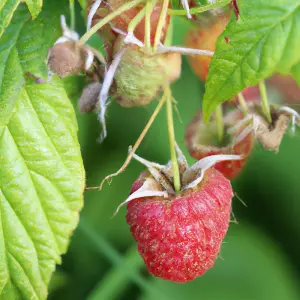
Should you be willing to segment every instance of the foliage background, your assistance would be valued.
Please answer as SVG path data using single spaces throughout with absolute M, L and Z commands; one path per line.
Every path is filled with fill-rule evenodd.
M 57 268 L 52 280 L 49 299 L 160 299 L 251 300 L 269 299 L 288 300 L 300 299 L 299 283 L 300 273 L 299 243 L 300 233 L 300 183 L 300 161 L 299 156 L 300 142 L 299 133 L 294 137 L 286 136 L 279 153 L 265 152 L 259 147 L 256 148 L 241 176 L 233 184 L 235 191 L 247 206 L 246 208 L 236 197 L 233 201 L 233 211 L 238 224 L 232 223 L 216 265 L 206 274 L 193 282 L 183 285 L 166 282 L 148 275 L 136 250 L 136 246 L 125 220 L 126 208 L 122 209 L 116 217 L 112 218 L 115 209 L 127 196 L 131 185 L 144 167 L 133 161 L 124 174 L 114 179 L 111 186 L 105 185 L 103 191 L 87 191 L 85 195 L 85 207 L 81 214 L 81 222 L 73 237 L 68 253 L 64 256 L 62 265 Z M 85 83 L 83 78 L 69 78 L 65 82 L 77 113 L 81 148 L 87 175 L 87 186 L 95 186 L 107 175 L 117 170 L 125 159 L 128 146 L 135 142 L 157 103 L 156 101 L 145 108 L 123 108 L 114 102 L 110 105 L 108 115 L 108 137 L 102 145 L 96 142 L 100 132 L 100 127 L 94 115 L 82 115 L 78 112 L 76 102 Z M 175 125 L 177 141 L 184 149 L 184 129 L 199 108 L 204 90 L 203 84 L 195 77 L 184 57 L 181 78 L 172 88 L 182 121 L 175 117 Z M 138 154 L 148 159 L 163 163 L 167 162 L 169 156 L 167 138 L 167 129 L 164 110 L 158 117 L 139 150 Z M 175 36 L 174 44 L 182 44 L 189 24 L 178 18 L 175 23 Z M 83 20 L 76 25 L 79 31 L 83 31 Z M 101 48 L 101 42 L 96 38 L 94 45 Z M 79 8 L 77 14 L 80 20 Z

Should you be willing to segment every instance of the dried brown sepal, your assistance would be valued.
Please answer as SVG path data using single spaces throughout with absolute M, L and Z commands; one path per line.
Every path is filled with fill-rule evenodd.
M 85 87 L 80 98 L 78 102 L 79 111 L 82 113 L 86 113 L 99 110 L 98 109 L 97 105 L 98 101 L 100 92 L 102 85 L 100 82 L 92 82 L 94 83 L 90 83 L 87 87 Z
M 267 150 L 274 150 L 278 152 L 280 145 L 289 125 L 291 121 L 291 116 L 284 112 L 272 111 L 272 124 L 270 124 L 263 118 L 259 118 L 259 122 L 255 131 L 256 138 L 261 145 Z
M 48 65 L 51 71 L 52 71 L 56 74 L 61 77 L 65 77 L 65 76 L 78 74 L 84 71 L 86 55 L 86 52 L 84 48 L 78 45 L 78 43 L 71 41 L 57 44 L 49 50 Z

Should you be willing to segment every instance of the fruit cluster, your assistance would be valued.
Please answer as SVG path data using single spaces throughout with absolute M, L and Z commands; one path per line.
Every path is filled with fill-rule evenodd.
M 263 82 L 257 87 L 249 87 L 234 98 L 219 106 L 208 124 L 203 121 L 202 112 L 199 111 L 186 130 L 186 144 L 190 155 L 198 161 L 189 167 L 185 158 L 175 142 L 172 111 L 173 99 L 169 85 L 181 76 L 181 54 L 187 54 L 192 68 L 197 76 L 204 82 L 207 77 L 211 58 L 215 52 L 217 38 L 224 31 L 232 13 L 238 19 L 239 11 L 235 1 L 225 6 L 197 15 L 192 14 L 190 9 L 198 6 L 198 2 L 183 0 L 181 4 L 193 27 L 187 36 L 185 47 L 171 45 L 173 31 L 171 13 L 176 1 L 162 0 L 105 0 L 89 0 L 87 12 L 87 31 L 80 39 L 77 33 L 68 28 L 62 16 L 63 35 L 49 52 L 49 69 L 60 76 L 85 72 L 91 79 L 91 83 L 85 88 L 79 101 L 80 112 L 96 112 L 103 128 L 102 139 L 107 135 L 105 120 L 108 98 L 111 97 L 124 107 L 144 106 L 158 97 L 162 98 L 134 147 L 130 149 L 128 157 L 121 169 L 116 173 L 108 176 L 105 180 L 122 173 L 133 157 L 148 168 L 134 183 L 129 197 L 123 204 L 127 204 L 127 221 L 138 244 L 138 249 L 145 262 L 150 273 L 161 278 L 177 282 L 186 282 L 200 276 L 213 266 L 218 254 L 229 225 L 233 193 L 229 180 L 239 175 L 257 140 L 267 150 L 277 150 L 290 123 L 299 124 L 300 117 L 295 111 L 287 107 L 269 106 L 265 98 L 266 91 Z M 166 104 L 171 159 L 168 165 L 160 165 L 137 156 L 135 152 L 159 111 Z M 106 57 L 86 43 L 92 35 L 97 33 L 103 38 Z

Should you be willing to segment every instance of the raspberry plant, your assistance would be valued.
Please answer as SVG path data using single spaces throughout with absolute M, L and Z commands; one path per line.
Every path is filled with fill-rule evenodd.
M 5 0 L 0 2 L 0 217 L 0 299 L 46 299 L 50 280 L 57 264 L 61 264 L 61 255 L 66 253 L 72 233 L 77 226 L 83 203 L 84 188 L 100 195 L 104 184 L 125 171 L 133 157 L 147 168 L 134 184 L 130 196 L 122 203 L 128 206 L 127 221 L 150 274 L 167 280 L 184 283 L 202 275 L 215 264 L 230 221 L 232 188 L 228 180 L 238 176 L 250 156 L 255 140 L 267 150 L 279 151 L 282 140 L 290 126 L 294 135 L 300 122 L 300 114 L 289 106 L 269 103 L 270 94 L 264 81 L 276 73 L 293 77 L 300 85 L 300 25 L 300 3 L 294 0 L 275 1 L 251 0 L 182 1 L 174 0 L 89 1 L 27 0 Z M 158 98 L 158 104 L 134 145 L 129 147 L 127 159 L 118 171 L 104 178 L 99 186 L 87 186 L 77 133 L 78 128 L 75 112 L 70 99 L 76 97 L 81 113 L 95 112 L 86 118 L 98 118 L 99 141 L 103 142 L 110 133 L 106 125 L 110 99 L 124 107 L 124 115 L 133 107 L 146 106 Z M 182 77 L 181 56 L 187 56 L 198 79 L 205 80 L 205 91 L 199 116 L 186 129 L 186 147 L 196 161 L 190 168 L 176 141 L 182 139 L 175 134 L 174 125 L 176 101 L 185 101 L 189 106 L 189 99 L 174 99 L 171 85 Z M 168 131 L 170 162 L 166 165 L 147 161 L 136 154 L 146 135 L 164 107 L 166 111 L 165 121 Z M 185 45 L 174 44 L 179 27 L 174 18 L 185 20 L 192 29 L 187 33 Z M 81 25 L 81 35 L 76 31 L 80 13 L 85 23 L 85 31 Z M 146 290 L 151 291 L 145 282 L 134 275 L 129 275 Z M 259 91 L 259 96 L 247 96 L 252 87 Z M 105 251 L 115 253 L 104 242 L 98 242 Z M 92 40 L 100 37 L 103 47 L 95 46 Z M 136 254 L 134 249 L 132 259 L 129 255 L 129 262 L 135 263 Z M 84 80 L 84 86 L 78 86 L 78 79 Z M 94 234 L 82 227 L 87 236 Z M 96 290 L 95 297 L 105 297 Z M 158 291 L 156 296 L 164 299 Z

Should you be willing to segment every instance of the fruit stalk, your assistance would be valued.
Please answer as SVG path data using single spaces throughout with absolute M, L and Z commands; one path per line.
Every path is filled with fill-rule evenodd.
M 174 24 L 173 19 L 171 16 L 170 21 L 167 32 L 166 33 L 165 39 L 164 40 L 163 47 L 168 47 L 172 45 L 174 29 Z M 159 49 L 158 50 L 158 51 L 162 49 L 161 48 Z
M 180 180 L 179 168 L 177 158 L 175 147 L 175 137 L 173 119 L 172 103 L 172 99 L 170 89 L 168 86 L 165 90 L 167 116 L 168 130 L 169 139 L 170 151 L 172 168 L 174 188 L 177 193 L 180 192 L 181 185 Z
M 157 27 L 154 41 L 154 45 L 153 48 L 154 52 L 156 52 L 158 44 L 159 44 L 161 39 L 162 33 L 166 21 L 167 11 L 168 13 L 169 0 L 163 0 L 163 4 L 159 20 Z
M 145 1 L 143 0 L 134 0 L 129 2 L 128 2 L 121 6 L 113 12 L 112 13 L 108 15 L 96 24 L 81 37 L 80 42 L 81 43 L 83 44 L 87 42 L 91 37 L 94 34 L 105 25 L 111 21 L 113 19 L 127 10 L 134 7 L 138 5 L 140 3 Z
M 156 117 L 165 103 L 166 97 L 163 97 L 156 108 L 143 130 L 126 159 L 123 165 L 122 166 L 116 173 L 109 175 L 101 182 L 100 187 L 94 187 L 96 188 L 91 187 L 86 189 L 97 189 L 99 188 L 101 190 L 105 181 L 106 181 L 118 175 L 124 171 L 130 162 L 134 154 L 143 140 L 148 131 L 153 123 Z
M 145 23 L 145 34 L 144 41 L 146 48 L 146 49 L 150 49 L 151 45 L 151 16 L 153 8 L 156 3 L 157 2 L 153 3 L 152 4 L 152 0 L 148 0 L 146 4 L 146 8 Z
M 95 231 L 82 217 L 80 224 L 78 228 L 79 230 L 91 244 L 98 253 L 105 256 L 115 267 L 113 271 L 108 274 L 104 279 L 102 279 L 92 292 L 87 296 L 87 300 L 93 297 L 96 299 L 106 299 L 101 297 L 103 290 L 108 290 L 108 284 L 110 287 L 111 291 L 109 299 L 116 298 L 111 296 L 112 294 L 122 289 L 122 287 L 126 286 L 130 280 L 134 282 L 140 289 L 153 292 L 157 299 L 167 300 L 161 292 L 157 290 L 154 291 L 148 281 L 141 276 L 139 270 L 143 266 L 138 263 L 143 263 L 142 259 L 138 261 L 136 247 L 129 248 L 126 253 L 124 257 L 119 254 L 112 245 L 95 232 Z M 108 281 L 112 274 L 120 280 Z M 136 256 L 134 258 L 134 251 Z M 128 271 L 124 272 L 126 268 Z M 130 265 L 130 268 L 126 267 Z M 100 294 L 98 294 L 98 288 Z M 132 261 L 134 262 L 132 265 Z
M 144 266 L 144 263 L 140 256 L 139 256 L 135 245 L 127 251 L 123 258 L 115 264 L 114 268 L 109 272 L 106 275 L 90 293 L 87 297 L 88 300 L 95 300 L 100 299 L 105 300 L 112 299 L 116 298 L 118 293 L 126 288 L 127 283 L 134 278 L 134 282 L 135 281 L 141 282 L 142 288 L 146 288 L 149 289 L 148 283 L 142 280 L 140 275 L 138 275 L 140 271 Z
M 217 106 L 215 113 L 217 127 L 218 137 L 219 143 L 222 143 L 224 136 L 224 126 L 223 115 L 222 106 L 221 104 Z
M 248 111 L 246 102 L 244 97 L 242 93 L 238 93 L 238 99 L 240 107 L 244 116 L 246 116 Z
M 261 80 L 259 83 L 259 88 L 261 97 L 262 105 L 262 109 L 264 114 L 266 118 L 269 123 L 272 123 L 271 113 L 270 112 L 270 108 L 269 106 L 267 94 L 266 87 L 264 80 Z
M 128 27 L 128 33 L 133 33 L 136 27 L 142 20 L 145 16 L 146 12 L 146 5 L 144 8 L 139 11 L 129 24 Z
M 74 0 L 69 0 L 70 17 L 70 29 L 73 31 L 75 31 L 75 22 L 76 18 L 75 17 L 75 13 Z

